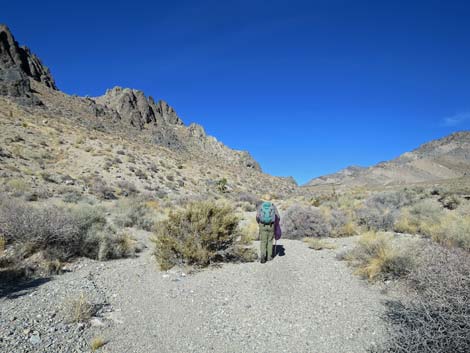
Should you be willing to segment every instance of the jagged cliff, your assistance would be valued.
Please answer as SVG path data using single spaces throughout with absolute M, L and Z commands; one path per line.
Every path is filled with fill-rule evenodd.
M 259 165 L 248 152 L 234 150 L 226 146 L 214 137 L 207 135 L 203 127 L 194 123 L 185 125 L 173 107 L 163 100 L 156 100 L 137 89 L 115 87 L 106 91 L 101 97 L 81 97 L 64 93 L 58 89 L 50 72 L 30 50 L 25 47 L 20 47 L 7 27 L 3 25 L 0 28 L 0 95 L 25 107 L 35 115 L 46 117 L 58 122 L 67 122 L 67 126 L 75 126 L 107 134 L 110 139 L 131 141 L 145 147 L 146 152 L 138 152 L 150 155 L 149 146 L 160 147 L 172 152 L 169 156 L 165 151 L 165 158 L 174 160 L 166 165 L 175 165 L 184 161 L 192 163 L 194 168 L 198 169 L 197 173 L 189 173 L 188 179 L 194 177 L 193 184 L 200 188 L 201 179 L 206 181 L 201 185 L 204 189 L 217 178 L 226 177 L 234 182 L 239 189 L 263 192 L 271 190 L 277 193 L 286 193 L 296 188 L 296 183 L 290 179 L 273 177 L 263 173 Z M 187 181 L 178 181 L 184 188 L 189 188 Z M 98 168 L 99 164 L 88 167 L 90 170 Z M 80 163 L 89 163 L 83 159 Z M 10 109 L 10 116 L 15 115 Z M 154 187 L 146 184 L 146 188 Z M 122 178 L 122 174 L 115 177 Z M 95 174 L 101 171 L 95 170 Z

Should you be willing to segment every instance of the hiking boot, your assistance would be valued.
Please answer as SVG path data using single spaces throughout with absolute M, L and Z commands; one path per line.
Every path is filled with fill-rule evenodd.
M 262 257 L 264 258 L 261 258 L 260 263 L 266 263 L 266 258 Z

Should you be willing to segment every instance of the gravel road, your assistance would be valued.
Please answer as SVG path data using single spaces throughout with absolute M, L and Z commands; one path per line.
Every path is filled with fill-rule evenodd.
M 113 307 L 119 310 L 116 324 L 102 332 L 109 341 L 105 350 L 109 352 L 227 352 L 363 352 L 383 337 L 383 327 L 378 317 L 383 309 L 381 302 L 384 298 L 378 291 L 352 275 L 346 264 L 335 259 L 335 253 L 351 243 L 351 239 L 337 240 L 339 250 L 314 251 L 299 241 L 282 240 L 285 256 L 278 256 L 270 263 L 227 264 L 217 269 L 206 270 L 188 276 L 176 271 L 168 273 L 156 272 L 154 259 L 147 252 L 137 261 L 118 261 L 97 276 L 97 283 L 111 294 L 110 301 Z
M 23 342 L 12 333 L 4 331 L 11 338 L 0 342 L 6 352 L 47 352 L 49 347 L 57 347 L 54 352 L 89 352 L 86 343 L 93 337 L 102 335 L 108 342 L 100 351 L 117 353 L 190 352 L 336 352 L 363 352 L 384 338 L 383 325 L 379 318 L 385 297 L 375 288 L 353 275 L 345 263 L 335 259 L 335 253 L 352 244 L 353 238 L 333 240 L 339 247 L 335 250 L 313 251 L 300 241 L 281 240 L 285 253 L 268 263 L 227 264 L 188 275 L 180 270 L 159 272 L 148 248 L 137 258 L 100 263 L 87 261 L 72 272 L 60 276 L 34 289 L 32 293 L 15 298 L 1 298 L 2 324 L 13 324 L 9 320 L 23 315 L 21 308 L 35 308 L 29 334 Z M 54 301 L 63 301 L 64 292 L 74 286 L 91 290 L 91 296 L 105 304 L 94 324 L 81 327 L 72 326 L 63 331 L 63 324 L 33 319 L 39 315 L 49 318 L 55 310 Z M 30 338 L 33 333 L 40 337 L 40 343 Z M 40 310 L 45 301 L 50 305 Z M 55 332 L 51 325 L 59 327 Z

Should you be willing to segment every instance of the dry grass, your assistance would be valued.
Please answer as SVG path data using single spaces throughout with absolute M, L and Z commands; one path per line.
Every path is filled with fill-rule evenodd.
M 335 249 L 337 246 L 334 244 L 327 242 L 324 240 L 316 238 L 311 238 L 307 237 L 302 240 L 308 245 L 309 248 L 316 250 L 331 249 Z
M 242 242 L 246 243 L 250 243 L 255 240 L 259 240 L 259 228 L 255 218 L 252 218 L 241 227 L 241 236 Z
M 351 263 L 356 269 L 355 273 L 371 281 L 382 279 L 399 278 L 405 276 L 413 266 L 413 257 L 406 251 L 400 250 L 392 244 L 391 235 L 386 233 L 378 233 L 371 231 L 362 235 L 355 248 L 345 255 L 345 259 Z
M 4 250 L 5 252 L 6 245 L 6 241 L 4 236 L 0 235 L 0 256 L 3 255 Z
M 90 347 L 93 352 L 94 352 L 104 346 L 107 342 L 102 336 L 98 336 L 93 338 L 92 338 L 90 342 Z
M 95 313 L 95 307 L 89 300 L 82 292 L 79 297 L 72 299 L 68 300 L 65 304 L 65 314 L 67 322 L 85 322 L 89 320 Z

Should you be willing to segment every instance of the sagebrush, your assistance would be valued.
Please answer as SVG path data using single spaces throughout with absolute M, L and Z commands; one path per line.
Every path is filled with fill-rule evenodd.
M 172 211 L 167 219 L 157 224 L 157 231 L 154 239 L 155 245 L 155 256 L 161 268 L 165 270 L 177 265 L 183 265 L 206 266 L 214 262 L 237 261 L 250 261 L 254 259 L 253 251 L 237 241 L 240 236 L 238 229 L 239 219 L 234 210 L 230 205 L 218 202 L 208 201 L 191 202 L 184 208 Z

